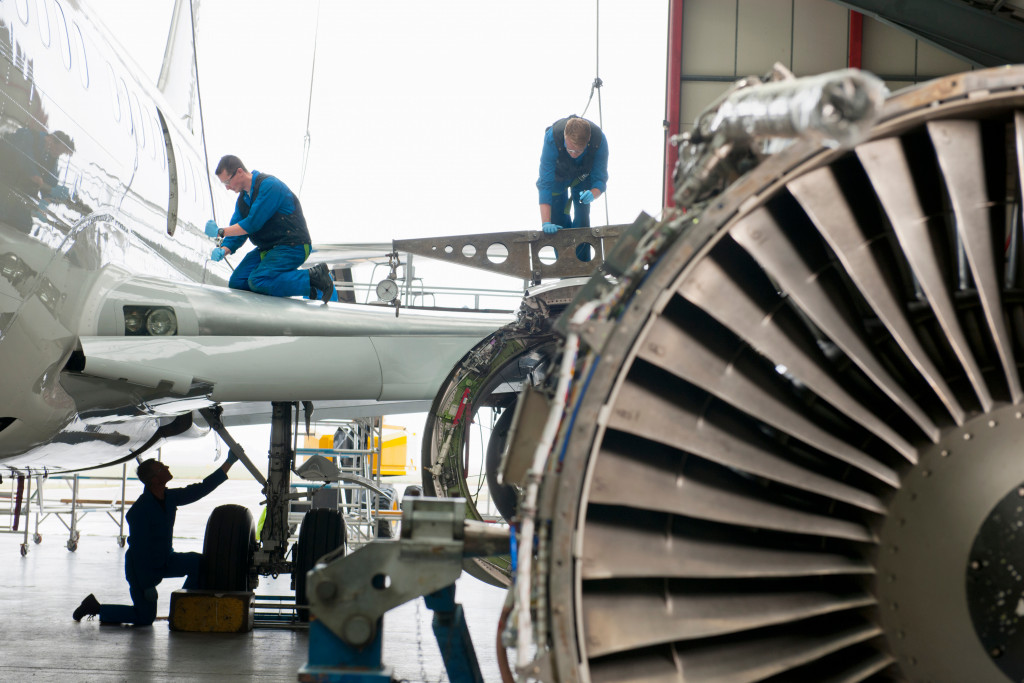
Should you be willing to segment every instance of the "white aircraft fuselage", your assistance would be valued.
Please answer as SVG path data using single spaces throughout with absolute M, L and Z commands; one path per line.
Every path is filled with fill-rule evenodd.
M 445 375 L 465 352 L 506 320 L 495 316 L 394 313 L 394 309 L 274 298 L 227 289 L 228 266 L 207 259 L 213 244 L 201 228 L 213 214 L 208 171 L 196 137 L 131 61 L 122 57 L 103 29 L 70 0 L 0 2 L 0 61 L 6 77 L 0 83 L 0 462 L 0 466 L 26 471 L 79 469 L 126 459 L 165 436 L 191 433 L 193 410 L 218 402 L 422 400 L 432 398 Z M 59 130 L 73 141 L 75 151 L 55 156 L 45 145 Z

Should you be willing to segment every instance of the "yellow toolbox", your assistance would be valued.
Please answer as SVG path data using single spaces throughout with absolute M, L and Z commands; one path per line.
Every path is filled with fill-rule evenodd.
M 187 632 L 216 632 L 239 633 L 252 631 L 254 621 L 254 593 L 201 590 L 181 590 L 174 591 L 171 595 L 169 625 L 171 630 Z

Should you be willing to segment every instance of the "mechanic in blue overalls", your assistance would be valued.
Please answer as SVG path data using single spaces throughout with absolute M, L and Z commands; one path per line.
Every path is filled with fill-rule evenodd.
M 84 616 L 99 616 L 102 623 L 150 626 L 156 618 L 158 594 L 155 587 L 165 578 L 186 576 L 183 589 L 199 588 L 199 573 L 202 554 L 194 552 L 180 553 L 174 551 L 172 540 L 177 508 L 197 501 L 209 494 L 227 479 L 227 472 L 238 458 L 231 452 L 224 464 L 199 483 L 180 488 L 167 488 L 166 484 L 173 478 L 169 468 L 163 463 L 154 459 L 144 461 L 137 468 L 137 476 L 145 487 L 143 494 L 133 503 L 126 516 L 129 525 L 128 548 L 125 557 L 125 575 L 128 580 L 132 605 L 100 604 L 93 594 L 87 596 L 72 615 L 77 622 Z
M 598 126 L 583 118 L 572 116 L 557 121 L 545 131 L 537 185 L 543 232 L 551 234 L 560 229 L 590 227 L 589 204 L 606 191 L 608 152 L 607 140 Z M 576 251 L 580 261 L 590 261 L 590 246 L 579 245 Z
M 234 269 L 229 281 L 229 287 L 274 296 L 289 297 L 309 294 L 309 298 L 320 298 L 326 303 L 334 293 L 334 286 L 326 264 L 320 263 L 307 270 L 298 270 L 310 254 L 311 240 L 299 200 L 283 182 L 273 176 L 255 171 L 250 173 L 235 155 L 226 155 L 219 161 L 215 174 L 228 190 L 239 193 L 229 227 L 219 228 L 213 220 L 207 222 L 205 231 L 208 236 L 226 238 L 211 254 L 212 260 L 217 261 L 239 249 L 248 238 L 256 248 L 248 253 Z

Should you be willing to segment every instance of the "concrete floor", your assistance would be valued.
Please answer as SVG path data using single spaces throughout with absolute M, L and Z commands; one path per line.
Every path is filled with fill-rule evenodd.
M 28 556 L 20 556 L 21 535 L 0 533 L 0 613 L 3 623 L 0 639 L 0 681 L 131 681 L 294 681 L 307 656 L 307 632 L 300 630 L 258 628 L 248 634 L 193 634 L 168 631 L 166 620 L 144 628 L 101 626 L 94 620 L 72 621 L 71 612 L 88 593 L 93 592 L 101 602 L 127 602 L 128 590 L 123 575 L 123 551 L 116 543 L 117 525 L 103 513 L 89 513 L 80 525 L 81 536 L 76 553 L 65 548 L 69 533 L 55 516 L 45 519 L 40 528 L 42 542 L 36 546 L 30 538 Z M 417 599 L 385 615 L 384 658 L 398 680 L 419 681 L 448 680 L 429 624 L 433 613 Z M 494 648 L 497 620 L 506 592 L 464 575 L 457 583 L 456 600 L 463 604 L 485 681 L 500 681 Z M 215 506 L 229 502 L 247 505 L 258 516 L 259 488 L 253 482 L 230 480 L 205 499 L 179 510 L 176 524 L 175 550 L 201 551 L 206 519 Z M 289 577 L 262 580 L 257 595 L 289 595 Z M 180 587 L 180 579 L 166 579 L 159 587 L 159 616 L 167 616 L 171 591 Z M 9 519 L 0 516 L 0 528 L 9 528 Z M 189 484 L 172 481 L 171 486 Z

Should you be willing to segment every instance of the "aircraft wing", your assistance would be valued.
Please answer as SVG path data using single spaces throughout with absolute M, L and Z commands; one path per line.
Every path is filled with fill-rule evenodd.
M 279 298 L 208 285 L 131 275 L 120 269 L 105 269 L 78 293 L 83 304 L 78 319 L 75 349 L 55 374 L 43 366 L 34 383 L 43 389 L 19 404 L 12 401 L 4 410 L 15 417 L 3 431 L 0 458 L 9 466 L 44 462 L 57 469 L 88 467 L 126 457 L 162 434 L 173 436 L 190 428 L 193 411 L 216 403 L 227 404 L 226 424 L 254 424 L 267 421 L 272 401 L 314 401 L 317 418 L 426 411 L 446 374 L 476 343 L 510 320 L 510 316 L 474 313 L 439 313 L 403 310 L 396 316 L 394 308 Z M 20 352 L 22 372 L 28 379 L 35 361 L 35 346 L 23 345 Z
M 313 245 L 313 249 L 304 266 L 311 267 L 319 263 L 326 263 L 333 269 L 351 267 L 364 263 L 379 261 L 384 261 L 394 248 L 391 242 L 382 242 L 380 243 L 338 243 Z
M 207 386 L 206 397 L 213 402 L 248 401 L 354 400 L 431 399 L 450 368 L 484 335 L 478 336 L 467 330 L 464 334 L 425 335 L 403 334 L 356 337 L 310 336 L 179 336 L 171 338 L 135 337 L 120 338 L 84 337 L 80 341 L 84 360 L 83 375 L 155 389 L 164 387 L 167 397 L 188 397 L 196 386 Z
M 212 402 L 330 400 L 390 401 L 431 399 L 448 371 L 473 345 L 509 320 L 508 316 L 475 313 L 441 314 L 406 310 L 397 315 L 391 307 L 333 304 L 265 296 L 243 291 L 133 276 L 100 295 L 103 303 L 96 305 L 94 330 L 83 325 L 78 351 L 70 367 L 82 377 L 124 383 L 166 403 L 202 396 Z M 160 313 L 173 319 L 174 334 L 150 334 L 149 316 Z

